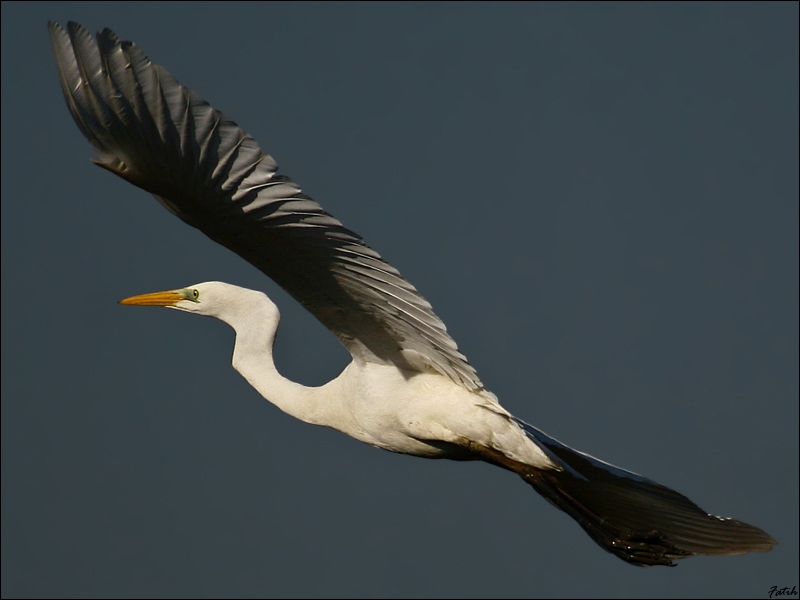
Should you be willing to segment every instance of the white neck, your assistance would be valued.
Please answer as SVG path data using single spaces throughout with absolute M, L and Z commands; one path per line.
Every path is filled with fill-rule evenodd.
M 273 361 L 273 346 L 279 321 L 279 314 L 276 307 L 265 296 L 261 295 L 267 304 L 259 302 L 255 306 L 251 303 L 246 310 L 223 318 L 236 332 L 236 337 L 232 361 L 233 366 L 263 397 L 286 413 L 305 422 L 316 424 L 323 424 L 320 420 L 319 388 L 307 387 L 287 379 L 279 374 Z

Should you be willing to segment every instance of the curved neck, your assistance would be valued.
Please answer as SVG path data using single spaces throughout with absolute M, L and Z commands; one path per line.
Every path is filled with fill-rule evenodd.
M 242 323 L 236 317 L 224 319 L 236 331 L 236 337 L 232 361 L 233 367 L 266 399 L 284 412 L 302 421 L 314 424 L 323 424 L 320 420 L 319 388 L 307 387 L 282 377 L 276 369 L 273 358 L 273 346 L 279 321 L 279 315 L 276 307 L 270 303 L 266 308 L 272 310 L 248 310 L 246 318 Z

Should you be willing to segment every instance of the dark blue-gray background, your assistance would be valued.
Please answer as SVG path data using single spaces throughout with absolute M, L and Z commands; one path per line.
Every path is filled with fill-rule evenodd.
M 74 3 L 2 4 L 2 596 L 374 596 L 389 597 L 674 596 L 764 597 L 772 586 L 798 585 L 798 4 L 336 4 Z M 514 476 L 487 465 L 429 461 L 382 452 L 327 430 L 295 422 L 267 403 L 229 366 L 233 334 L 224 324 L 164 310 L 120 307 L 115 302 L 128 295 L 218 279 L 267 291 L 283 310 L 276 358 L 283 375 L 310 385 L 335 377 L 348 358 L 333 336 L 255 269 L 166 212 L 151 196 L 89 163 L 93 151 L 71 120 L 63 101 L 45 27 L 47 19 L 79 21 L 93 31 L 108 25 L 249 131 L 305 191 L 363 237 L 427 296 L 486 384 L 512 412 L 575 447 L 674 487 L 710 511 L 759 525 L 781 542 L 770 554 L 684 560 L 677 569 L 631 567 L 602 551 L 576 525 Z

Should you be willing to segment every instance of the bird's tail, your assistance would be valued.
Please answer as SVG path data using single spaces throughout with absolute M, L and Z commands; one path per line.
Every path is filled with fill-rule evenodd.
M 608 464 L 568 447 L 533 427 L 520 421 L 520 425 L 531 439 L 562 467 L 562 471 L 527 470 L 519 473 L 523 479 L 554 505 L 575 519 L 596 543 L 619 558 L 637 566 L 674 565 L 673 560 L 699 554 L 712 555 L 731 555 L 768 551 L 778 542 L 757 527 L 736 520 L 711 516 L 683 495 L 648 479 Z

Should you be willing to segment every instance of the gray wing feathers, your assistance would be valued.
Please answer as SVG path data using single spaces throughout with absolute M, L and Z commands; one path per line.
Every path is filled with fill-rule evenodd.
M 119 40 L 109 28 L 98 34 L 96 42 L 79 24 L 69 23 L 66 31 L 56 23 L 48 24 L 65 99 L 76 124 L 98 152 L 96 163 L 151 193 L 171 212 L 255 265 L 295 297 L 340 339 L 356 359 L 394 364 L 414 371 L 430 367 L 469 389 L 483 389 L 479 379 L 425 299 L 390 265 L 308 196 L 288 177 L 277 174 L 277 164 L 248 134 L 150 60 L 133 43 Z

